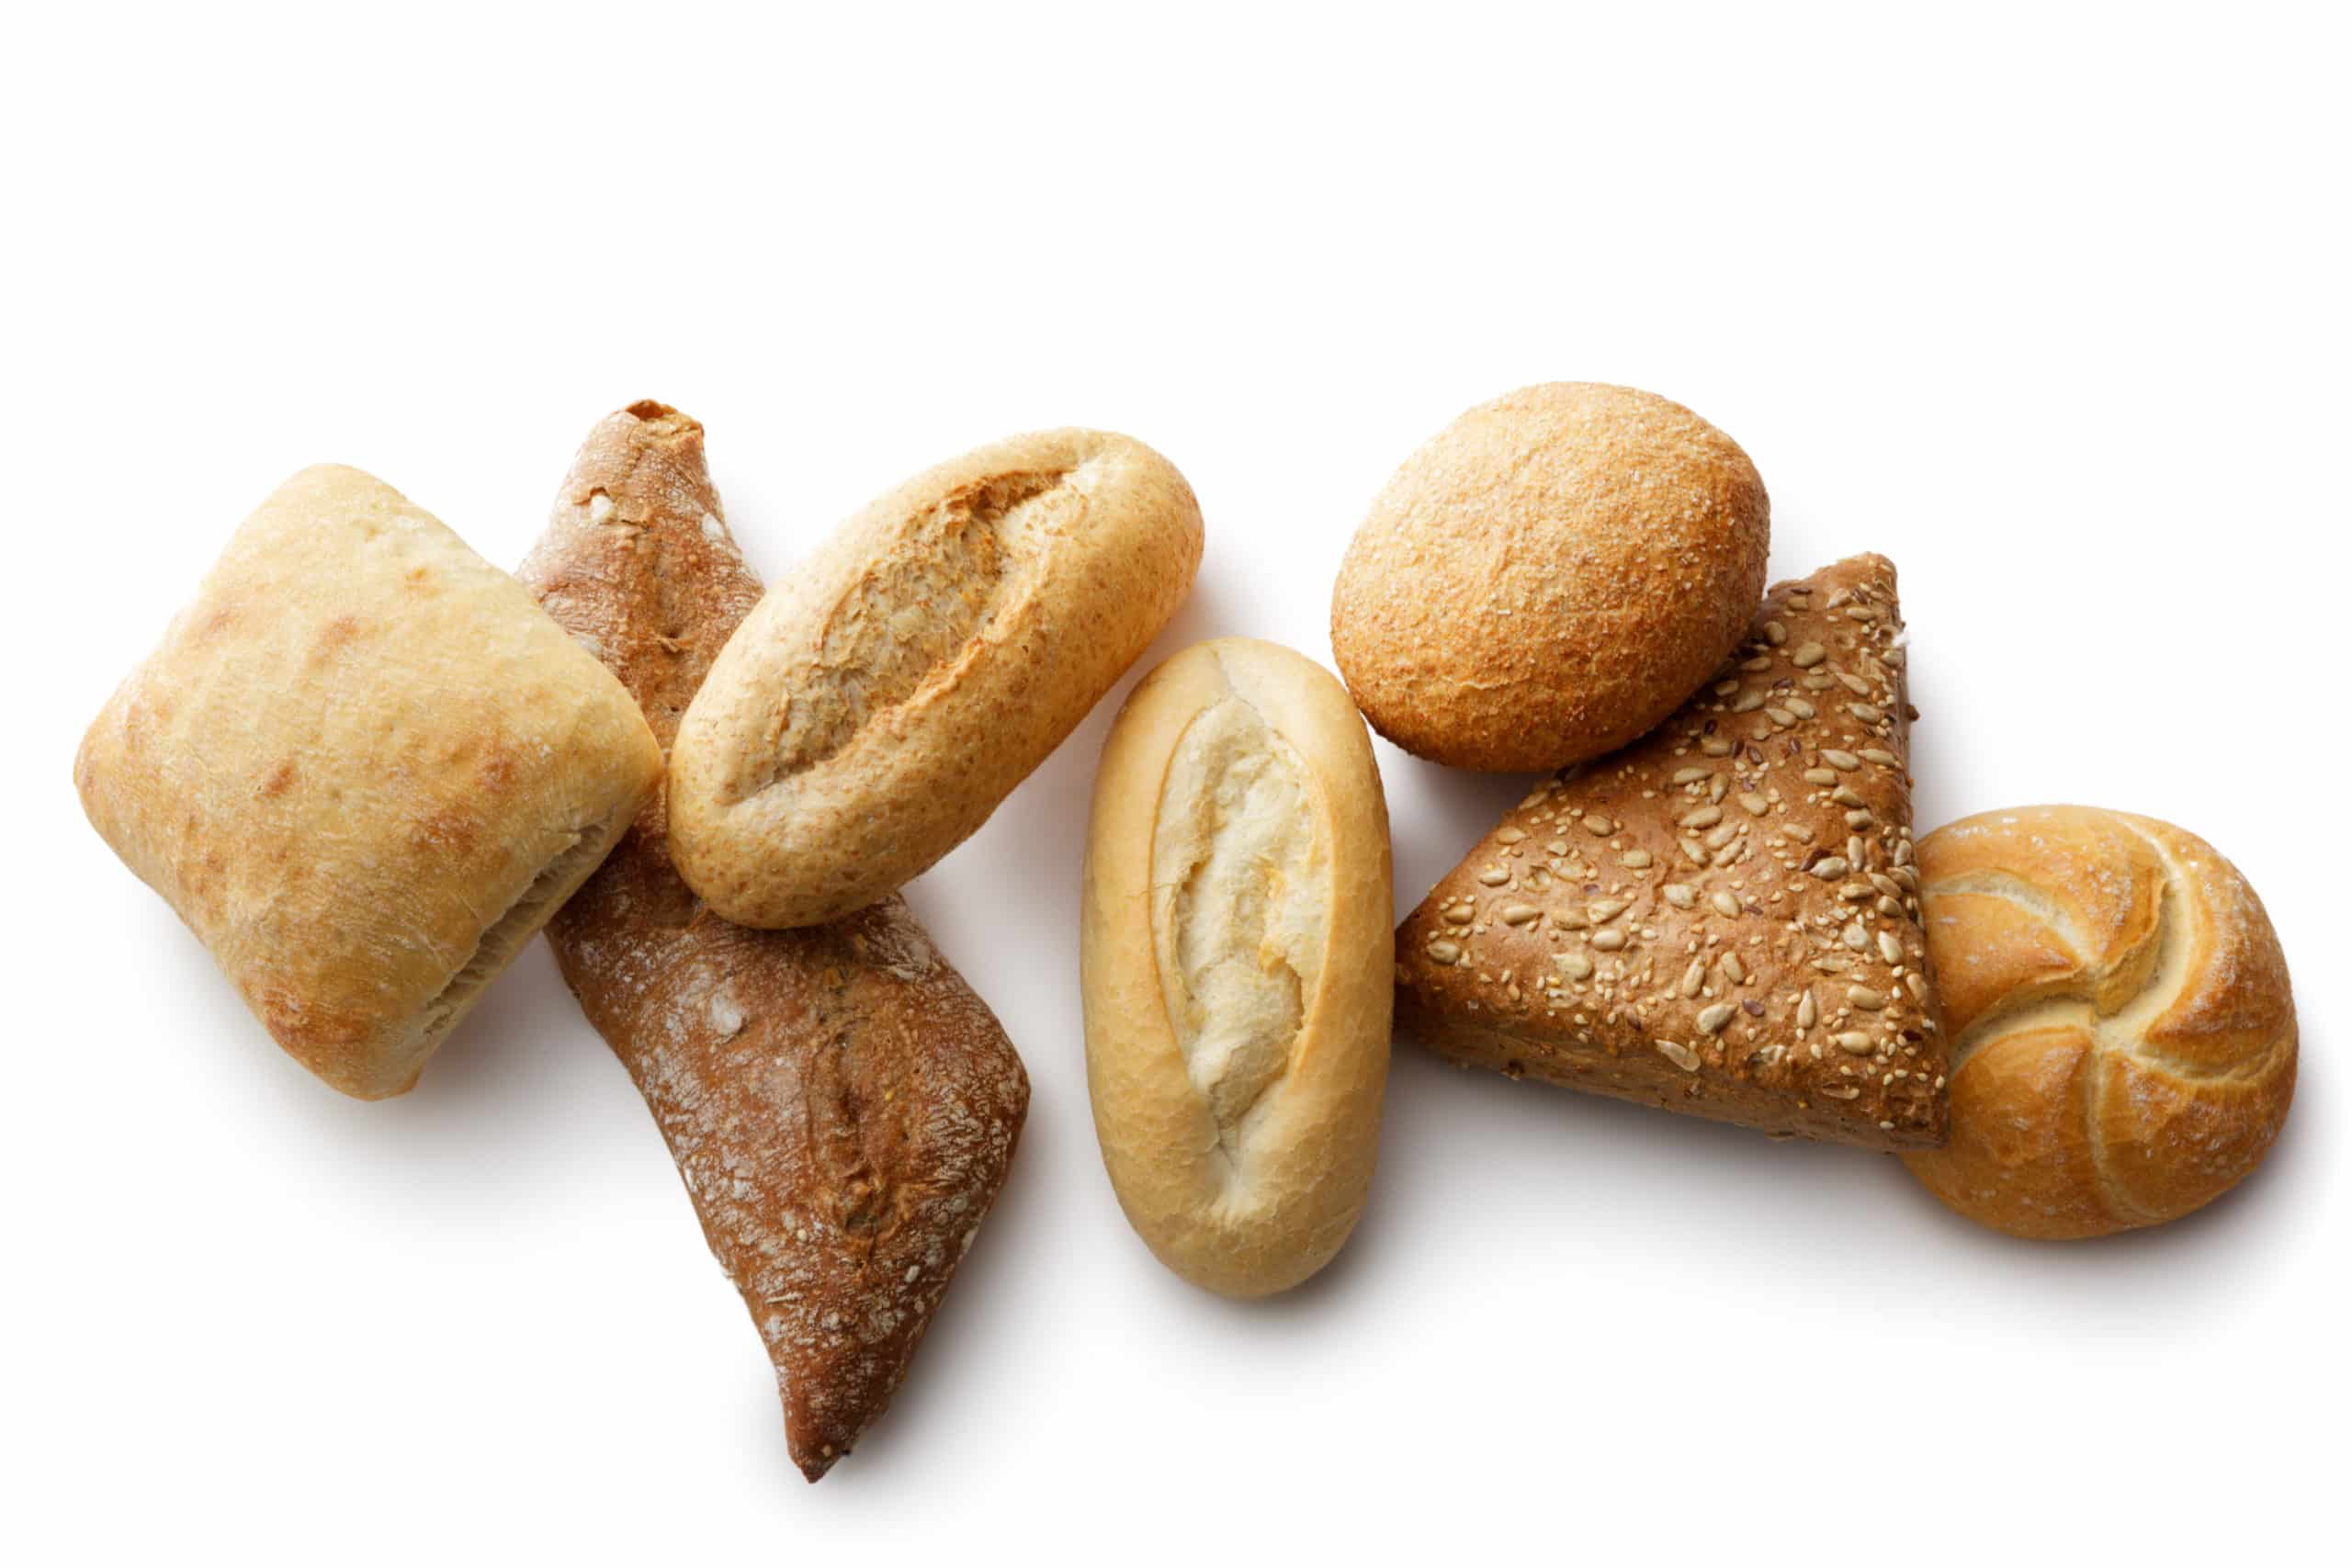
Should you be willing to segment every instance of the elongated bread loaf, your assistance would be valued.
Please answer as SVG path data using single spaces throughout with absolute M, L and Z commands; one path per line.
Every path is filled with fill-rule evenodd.
M 1202 550 L 1201 513 L 1182 477 L 1152 449 L 1122 435 L 1063 429 L 1012 438 L 938 466 L 870 503 L 773 590 L 727 644 L 678 730 L 670 779 L 672 851 L 686 881 L 726 918 L 762 928 L 793 927 L 837 918 L 899 888 L 962 841 L 1060 743 L 1157 635 L 1189 590 Z
M 1020 1060 L 997 1021 L 896 897 L 833 924 L 779 933 L 748 931 L 710 915 L 671 867 L 662 797 L 655 795 L 604 868 L 560 914 L 548 933 L 567 981 L 652 1109 L 715 1253 L 748 1305 L 776 1368 L 792 1459 L 812 1482 L 850 1449 L 898 1388 L 965 1251 L 1001 1188 L 1025 1113 L 1029 1087 Z M 589 434 L 522 574 L 555 618 L 620 675 L 666 743 L 718 649 L 760 594 L 726 529 L 704 460 L 702 427 L 676 411 L 647 401 L 608 417 Z
M 1167 660 L 1135 688 L 1107 741 L 1096 780 L 1082 896 L 1082 978 L 1090 1090 L 1105 1166 L 1131 1224 L 1162 1262 L 1193 1282 L 1228 1296 L 1259 1296 L 1297 1285 L 1333 1258 L 1353 1228 L 1369 1191 L 1388 1060 L 1393 948 L 1390 857 L 1383 790 L 1363 724 L 1337 679 L 1298 654 L 1270 643 L 1233 637 L 1197 645 Z
M 75 761 L 75 780 L 88 818 L 128 865 L 181 915 L 279 1046 L 338 1091 L 369 1100 L 404 1093 L 435 1048 L 616 841 L 661 772 L 660 750 L 628 694 L 551 622 L 514 582 L 396 490 L 355 468 L 321 465 L 286 480 L 236 532 L 191 604 L 92 723 Z

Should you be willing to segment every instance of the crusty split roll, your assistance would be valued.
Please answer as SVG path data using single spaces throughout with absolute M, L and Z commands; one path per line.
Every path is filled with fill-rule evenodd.
M 969 836 L 1069 733 L 1150 643 L 1189 591 L 1202 551 L 1202 520 L 1193 492 L 1174 467 L 1143 443 L 1101 431 L 1057 430 L 1001 441 L 932 468 L 869 504 L 780 581 L 727 643 L 681 726 L 670 763 L 671 834 L 679 871 L 716 911 L 742 924 L 780 929 L 835 919 L 899 889 Z
M 1083 882 L 1082 978 L 1090 1090 L 1104 1162 L 1128 1220 L 1162 1262 L 1191 1281 L 1227 1296 L 1261 1296 L 1301 1283 L 1335 1256 L 1356 1224 L 1370 1188 L 1388 1060 L 1393 946 L 1390 855 L 1383 791 L 1364 725 L 1338 681 L 1308 660 L 1272 643 L 1233 637 L 1198 645 L 1170 659 L 1136 687 L 1112 730 L 1097 774 Z

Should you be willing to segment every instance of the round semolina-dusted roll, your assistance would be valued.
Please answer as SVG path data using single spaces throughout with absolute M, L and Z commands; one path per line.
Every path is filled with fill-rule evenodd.
M 1382 787 L 1364 726 L 1338 681 L 1311 660 L 1274 644 L 1234 637 L 1197 645 L 1168 660 L 1135 688 L 1108 739 L 1096 779 L 1082 894 L 1082 979 L 1090 1092 L 1104 1163 L 1129 1222 L 1163 1263 L 1192 1282 L 1229 1297 L 1259 1297 L 1301 1283 L 1337 1254 L 1361 1214 L 1372 1177 L 1389 1055 L 1394 952 L 1389 840 Z
M 1335 657 L 1353 697 L 1375 728 L 1408 751 L 1447 765 L 1501 772 L 1554 770 L 1616 750 L 1655 728 L 1724 661 L 1745 632 L 1763 591 L 1770 535 L 1770 498 L 1753 463 L 1731 438 L 1686 408 L 1645 391 L 1604 385 L 1559 382 L 1525 388 L 1465 412 L 1410 457 L 1376 497 L 1345 556 L 1332 595 L 1331 635 Z
M 2284 956 L 2262 902 L 2236 868 L 2197 836 L 2158 820 L 2090 807 L 2052 806 L 1985 813 L 1947 826 L 1920 841 L 1917 852 L 1928 949 L 1953 1036 L 1949 1145 L 1904 1156 L 1913 1174 L 1958 1213 L 2012 1235 L 2035 1239 L 2079 1239 L 2165 1222 L 2190 1213 L 2229 1190 L 2259 1165 L 2288 1115 L 2297 1070 L 2298 1028 Z

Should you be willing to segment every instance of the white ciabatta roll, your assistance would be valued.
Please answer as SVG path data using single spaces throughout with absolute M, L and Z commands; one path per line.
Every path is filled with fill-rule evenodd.
M 1106 744 L 1095 784 L 1082 897 L 1082 978 L 1090 1089 L 1104 1163 L 1129 1222 L 1164 1264 L 1194 1283 L 1227 1296 L 1257 1297 L 1298 1285 L 1335 1256 L 1360 1217 L 1372 1177 L 1389 1053 L 1393 953 L 1390 853 L 1383 791 L 1365 728 L 1340 682 L 1311 660 L 1272 643 L 1234 637 L 1197 645 L 1167 660 L 1134 689 Z
M 244 522 L 153 653 L 119 687 L 86 732 L 74 771 L 86 815 L 107 843 L 192 929 L 273 1040 L 341 1093 L 372 1100 L 408 1091 L 434 1051 L 617 841 L 662 774 L 662 751 L 631 694 L 516 584 L 410 499 L 364 471 L 325 464 L 289 478 Z
M 2299 1042 L 2285 957 L 2261 900 L 2236 868 L 2200 838 L 2160 820 L 2089 807 L 2056 805 L 1984 813 L 1947 826 L 1919 841 L 1917 855 L 1928 945 L 1953 1032 L 1949 1144 L 1905 1157 L 1913 1174 L 1956 1213 L 2011 1235 L 2036 1239 L 2083 1238 L 2172 1221 L 2221 1196 L 2258 1166 L 2280 1131 L 2293 1096 Z
M 1150 643 L 1189 591 L 1203 548 L 1202 517 L 1191 489 L 1167 459 L 1135 439 L 1090 430 L 1059 430 L 1011 438 L 932 468 L 870 504 L 775 586 L 729 641 L 683 720 L 671 755 L 670 848 L 684 879 L 720 915 L 747 926 L 786 929 L 835 919 L 893 893 L 959 844 L 1061 742 Z

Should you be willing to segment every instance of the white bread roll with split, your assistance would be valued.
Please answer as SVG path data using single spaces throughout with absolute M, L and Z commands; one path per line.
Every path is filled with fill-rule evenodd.
M 1195 645 L 1162 663 L 1132 692 L 1108 739 L 1096 779 L 1082 889 L 1081 965 L 1090 1091 L 1105 1166 L 1129 1222 L 1161 1261 L 1190 1281 L 1228 1297 L 1258 1297 L 1296 1286 L 1331 1260 L 1353 1229 L 1370 1190 L 1389 1053 L 1394 948 L 1389 838 L 1382 786 L 1363 722 L 1337 678 L 1294 651 L 1262 641 L 1233 637 Z
M 1072 428 L 1013 437 L 937 466 L 872 502 L 778 582 L 729 640 L 683 720 L 671 755 L 670 848 L 684 879 L 721 916 L 743 925 L 777 930 L 833 920 L 894 893 L 976 831 L 1011 791 L 1050 754 L 1145 650 L 1189 592 L 1203 549 L 1202 518 L 1191 488 L 1164 457 L 1128 436 Z

